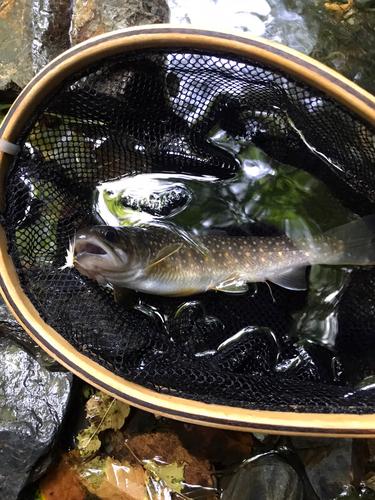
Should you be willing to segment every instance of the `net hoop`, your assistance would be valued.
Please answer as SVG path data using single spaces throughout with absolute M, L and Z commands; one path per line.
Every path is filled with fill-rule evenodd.
M 264 39 L 231 33 L 221 33 L 197 28 L 166 25 L 156 25 L 121 30 L 96 37 L 80 44 L 62 54 L 46 66 L 26 87 L 14 103 L 0 127 L 0 139 L 15 144 L 18 136 L 36 107 L 62 80 L 98 60 L 119 53 L 152 48 L 185 47 L 215 51 L 223 51 L 242 56 L 278 69 L 324 92 L 369 123 L 375 126 L 375 98 L 370 94 L 326 66 L 294 50 Z M 4 229 L 0 226 L 0 291 L 8 306 L 20 324 L 41 347 L 69 370 L 96 387 L 139 408 L 172 418 L 197 424 L 247 431 L 297 435 L 369 437 L 375 436 L 375 414 L 362 415 L 306 413 L 251 410 L 219 405 L 211 405 L 174 396 L 160 394 L 118 377 L 100 365 L 77 351 L 53 329 L 44 322 L 22 289 L 13 263 L 7 252 L 7 243 Z M 3 193 L 4 179 L 12 159 L 10 154 L 0 150 L 0 207 L 3 208 Z

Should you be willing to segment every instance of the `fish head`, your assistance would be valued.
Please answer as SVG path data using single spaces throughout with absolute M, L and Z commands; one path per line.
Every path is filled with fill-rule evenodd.
M 74 265 L 80 273 L 103 284 L 108 283 L 116 284 L 118 280 L 138 272 L 144 266 L 142 258 L 142 252 L 139 246 L 136 235 L 131 230 L 131 228 L 116 228 L 109 226 L 94 226 L 94 227 L 82 229 L 77 232 L 74 245 Z

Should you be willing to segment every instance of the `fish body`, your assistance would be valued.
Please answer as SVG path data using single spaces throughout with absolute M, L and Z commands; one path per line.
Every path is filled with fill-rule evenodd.
M 233 293 L 247 291 L 247 282 L 271 281 L 289 289 L 302 290 L 307 288 L 305 269 L 307 265 L 322 264 L 350 264 L 367 265 L 375 263 L 375 250 L 372 231 L 364 220 L 358 220 L 314 238 L 302 238 L 293 240 L 285 236 L 275 237 L 236 237 L 205 235 L 199 237 L 160 226 L 138 227 L 122 227 L 98 226 L 81 230 L 76 234 L 74 246 L 74 266 L 83 274 L 103 284 L 109 283 L 115 287 L 122 287 L 153 294 L 171 296 L 184 296 L 211 290 L 220 290 Z

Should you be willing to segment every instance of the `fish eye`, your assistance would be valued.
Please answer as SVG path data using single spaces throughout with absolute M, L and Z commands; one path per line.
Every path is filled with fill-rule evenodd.
M 114 242 L 116 238 L 116 234 L 115 231 L 110 229 L 106 231 L 105 236 L 106 239 L 111 242 Z

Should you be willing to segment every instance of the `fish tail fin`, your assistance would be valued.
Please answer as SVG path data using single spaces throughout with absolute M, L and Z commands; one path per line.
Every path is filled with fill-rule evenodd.
M 373 214 L 330 230 L 323 234 L 323 241 L 330 241 L 331 255 L 323 262 L 327 264 L 350 265 L 375 265 L 375 214 Z M 342 246 L 338 252 L 332 251 L 335 246 Z

